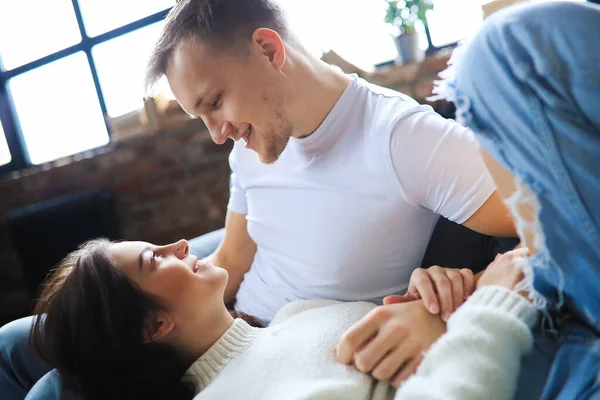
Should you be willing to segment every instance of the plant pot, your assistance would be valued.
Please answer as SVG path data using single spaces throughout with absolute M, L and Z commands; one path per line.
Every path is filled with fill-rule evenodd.
M 420 49 L 419 42 L 419 34 L 416 32 L 405 32 L 397 36 L 393 37 L 399 57 L 394 62 L 398 65 L 412 63 L 422 60 L 424 57 L 424 52 Z

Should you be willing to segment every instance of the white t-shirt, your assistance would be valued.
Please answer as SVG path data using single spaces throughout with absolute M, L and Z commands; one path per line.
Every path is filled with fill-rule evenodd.
M 412 271 L 419 265 L 439 214 L 463 224 L 489 197 L 496 189 L 479 155 L 473 133 L 453 121 L 444 119 L 427 106 L 421 106 L 408 96 L 369 83 L 355 76 L 321 125 L 314 133 L 303 139 L 292 138 L 276 163 L 269 165 L 262 164 L 254 151 L 245 148 L 241 142 L 236 143 L 229 157 L 232 172 L 229 210 L 247 215 L 249 234 L 258 247 L 250 270 L 245 276 L 237 295 L 236 308 L 267 322 L 288 302 L 303 299 L 333 299 L 345 301 L 367 301 L 380 303 L 383 296 L 405 292 Z

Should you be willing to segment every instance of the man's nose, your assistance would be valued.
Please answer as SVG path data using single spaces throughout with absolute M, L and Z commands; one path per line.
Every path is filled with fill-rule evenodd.
M 205 120 L 205 124 L 206 124 L 209 131 L 212 139 L 216 144 L 220 145 L 224 143 L 227 139 L 232 131 L 232 124 L 228 122 L 221 122 L 209 120 Z

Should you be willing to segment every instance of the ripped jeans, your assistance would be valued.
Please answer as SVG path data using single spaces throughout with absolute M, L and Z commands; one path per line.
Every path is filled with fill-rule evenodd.
M 524 270 L 526 277 L 524 283 L 534 302 L 544 313 L 542 324 L 534 333 L 536 340 L 535 350 L 523 361 L 517 397 L 524 399 L 600 399 L 600 72 L 600 6 L 588 3 L 550 2 L 511 7 L 492 16 L 472 42 L 455 51 L 451 66 L 445 73 L 435 93 L 457 104 L 457 120 L 473 130 L 482 147 L 531 190 L 533 198 L 511 198 L 507 203 L 513 214 L 520 234 L 527 229 L 535 230 L 535 246 L 539 253 L 529 258 Z M 532 206 L 537 214 L 537 221 L 524 221 L 517 211 L 519 202 Z

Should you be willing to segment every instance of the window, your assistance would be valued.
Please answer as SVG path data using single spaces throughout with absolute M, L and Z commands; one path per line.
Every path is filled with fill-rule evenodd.
M 31 165 L 39 164 L 108 144 L 109 138 L 105 117 L 116 117 L 141 107 L 144 95 L 143 88 L 144 68 L 151 49 L 158 37 L 163 19 L 176 0 L 0 0 L 0 119 L 3 128 L 0 132 L 0 173 L 21 169 Z
M 4 131 L 1 124 L 0 125 L 0 166 L 8 164 L 11 160 L 12 159 L 10 153 L 6 139 L 4 133 Z
M 163 18 L 177 0 L 0 0 L 0 173 L 17 170 L 106 144 L 110 140 L 105 118 L 118 116 L 142 107 L 144 68 L 151 48 L 159 34 Z M 362 68 L 367 69 L 395 58 L 397 53 L 384 20 L 386 1 L 382 0 L 275 0 L 281 4 L 293 29 L 308 49 L 317 56 L 330 49 Z M 451 44 L 476 30 L 482 23 L 481 5 L 491 0 L 434 0 L 435 7 L 428 15 L 429 35 L 423 27 L 422 48 L 433 49 Z
M 301 2 L 294 0 L 279 0 L 296 34 L 312 53 L 319 55 L 324 51 L 333 50 L 349 61 L 366 70 L 371 69 L 375 65 L 393 60 L 398 55 L 390 33 L 390 29 L 384 22 L 386 4 L 385 0 L 305 0 Z M 460 0 L 460 7 L 455 0 L 434 0 L 434 10 L 428 13 L 427 18 L 431 36 L 429 41 L 421 25 L 422 36 L 421 47 L 426 50 L 429 46 L 440 47 L 454 43 L 477 29 L 482 23 L 482 4 L 491 0 Z
M 169 8 L 175 5 L 176 0 L 78 0 L 88 36 L 93 37 L 153 14 Z
M 149 54 L 160 34 L 163 24 L 159 22 L 154 24 L 95 46 L 92 52 L 96 65 L 102 90 L 106 104 L 108 116 L 119 116 L 139 108 L 143 106 L 145 68 Z
M 21 129 L 31 163 L 39 164 L 104 145 L 108 143 L 108 134 L 96 92 L 86 56 L 82 51 L 72 55 L 17 76 L 9 81 L 9 86 L 20 123 Z
M 428 12 L 427 17 L 432 46 L 439 47 L 454 43 L 476 32 L 483 23 L 483 18 L 482 5 L 489 2 L 491 0 L 461 0 L 461 7 L 457 7 L 456 2 L 451 0 L 436 0 L 434 3 L 434 9 Z
M 0 53 L 2 57 L 2 65 L 5 70 L 11 70 L 52 53 L 76 44 L 81 41 L 81 37 L 71 0 L 54 0 L 50 1 L 38 0 L 1 0 L 0 5 Z

